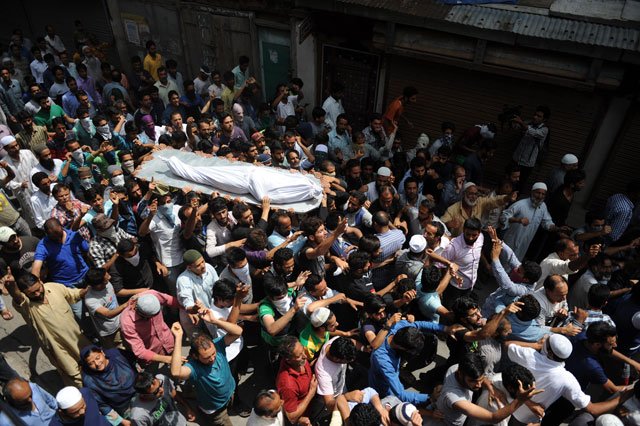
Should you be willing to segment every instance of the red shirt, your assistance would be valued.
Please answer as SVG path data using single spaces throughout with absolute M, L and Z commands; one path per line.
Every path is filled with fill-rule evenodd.
M 398 122 L 400 117 L 403 113 L 404 109 L 402 101 L 403 97 L 401 96 L 392 101 L 387 108 L 385 112 L 383 117 L 390 122 Z M 393 131 L 393 127 L 385 122 L 385 130 L 387 135 L 390 135 Z
M 276 386 L 279 393 L 284 402 L 285 411 L 290 413 L 296 411 L 299 405 L 308 394 L 312 377 L 312 372 L 308 361 L 305 362 L 304 369 L 304 373 L 292 368 L 282 360 L 280 366 L 276 379 Z

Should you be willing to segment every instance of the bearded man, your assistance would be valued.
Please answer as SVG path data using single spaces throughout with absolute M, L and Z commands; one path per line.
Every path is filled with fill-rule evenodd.
M 463 186 L 463 196 L 461 200 L 448 207 L 441 219 L 447 226 L 453 237 L 457 236 L 461 234 L 464 221 L 472 217 L 480 218 L 485 216 L 491 210 L 505 205 L 516 200 L 517 192 L 513 192 L 509 194 L 490 197 L 479 197 L 479 191 L 477 185 L 472 182 L 466 182 Z
M 503 230 L 505 230 L 503 237 L 505 243 L 512 248 L 518 259 L 522 261 L 532 240 L 540 226 L 553 233 L 559 229 L 554 223 L 544 201 L 547 191 L 546 183 L 538 182 L 532 186 L 531 194 L 529 198 L 519 200 L 503 211 L 500 217 L 500 223 Z

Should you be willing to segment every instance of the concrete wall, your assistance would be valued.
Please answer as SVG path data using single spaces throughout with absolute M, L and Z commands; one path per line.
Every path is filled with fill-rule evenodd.
M 302 44 L 299 43 L 300 27 L 301 21 L 297 21 L 295 25 L 294 37 L 292 37 L 292 53 L 295 48 L 295 56 L 294 73 L 306 83 L 303 89 L 305 96 L 303 103 L 309 103 L 307 110 L 309 117 L 313 107 L 322 103 L 322 99 L 315 99 L 320 90 L 317 87 L 317 72 L 316 74 L 317 63 L 316 40 L 312 33 L 304 40 Z

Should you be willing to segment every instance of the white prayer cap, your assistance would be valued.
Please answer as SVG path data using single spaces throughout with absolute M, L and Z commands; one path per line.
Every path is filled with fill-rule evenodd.
M 0 144 L 3 148 L 16 141 L 16 138 L 15 137 L 11 135 L 9 135 L 2 137 L 0 140 Z
M 404 402 L 406 403 L 401 403 L 397 405 L 393 408 L 395 416 L 399 423 L 403 426 L 412 426 L 411 417 L 417 409 L 413 404 Z
M 467 182 L 463 185 L 462 189 L 464 193 L 468 188 L 475 186 L 476 186 L 476 184 L 472 182 Z
M 322 144 L 318 144 L 315 148 L 315 152 L 329 153 L 328 152 L 328 148 L 327 146 Z
M 67 386 L 59 391 L 56 396 L 56 400 L 60 409 L 67 409 L 79 403 L 82 399 L 82 395 L 79 390 L 75 387 L 71 386 Z
M 604 414 L 600 416 L 599 416 L 595 422 L 595 426 L 624 426 L 624 423 L 616 416 L 612 414 Z
M 532 191 L 537 190 L 542 190 L 547 191 L 547 186 L 545 183 L 541 182 L 535 182 L 532 187 Z
M 551 349 L 556 356 L 557 357 L 564 360 L 568 359 L 572 352 L 573 347 L 569 339 L 562 335 L 558 334 L 554 334 L 549 337 L 549 342 Z
M 150 293 L 145 293 L 139 297 L 137 301 L 136 310 L 141 314 L 146 317 L 152 317 L 159 313 L 161 308 L 160 303 L 158 299 L 154 294 Z
M 578 159 L 575 155 L 568 153 L 563 156 L 561 160 L 561 164 L 565 165 L 569 165 L 578 164 L 579 160 Z
M 15 231 L 9 227 L 5 226 L 1 227 L 0 228 L 0 243 L 6 243 L 10 240 L 12 236 L 16 235 Z
M 391 171 L 389 168 L 385 167 L 380 167 L 377 172 L 377 174 L 378 176 L 389 177 L 391 176 Z
M 422 253 L 425 249 L 427 245 L 427 242 L 424 236 L 420 235 L 416 235 L 412 236 L 409 243 L 409 247 L 411 251 L 412 252 L 417 254 L 418 253 Z
M 310 321 L 313 327 L 319 327 L 326 323 L 330 316 L 331 312 L 328 308 L 322 307 L 317 309 L 312 313 L 310 317 Z
M 632 324 L 636 329 L 640 330 L 640 312 L 637 312 L 633 315 L 632 320 Z

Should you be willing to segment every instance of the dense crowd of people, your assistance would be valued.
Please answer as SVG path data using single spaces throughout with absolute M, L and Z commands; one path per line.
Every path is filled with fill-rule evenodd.
M 423 135 L 417 146 L 401 138 L 402 127 L 411 125 L 404 112 L 419 100 L 418 90 L 409 86 L 381 112 L 373 112 L 365 129 L 352 128 L 341 100 L 349 88 L 334 81 L 324 102 L 308 112 L 304 106 L 304 82 L 297 77 L 280 85 L 265 103 L 260 83 L 252 76 L 249 57 L 241 56 L 235 69 L 221 72 L 203 65 L 193 80 L 179 71 L 184 64 L 165 58 L 149 40 L 144 58 L 131 57 L 131 74 L 105 61 L 94 38 L 77 21 L 73 48 L 68 48 L 50 24 L 34 43 L 15 29 L 0 68 L 0 286 L 0 313 L 7 322 L 20 313 L 65 386 L 57 390 L 22 377 L 0 356 L 2 391 L 0 425 L 186 425 L 188 421 L 228 426 L 236 415 L 249 425 L 532 425 L 640 424 L 640 387 L 632 386 L 640 370 L 639 212 L 640 182 L 632 181 L 625 190 L 610 196 L 603 208 L 588 211 L 581 227 L 570 227 L 569 214 L 575 197 L 589 179 L 576 155 L 567 152 L 545 181 L 530 181 L 548 146 L 550 107 L 538 105 L 530 122 L 514 114 L 509 124 L 523 134 L 499 182 L 485 180 L 486 165 L 495 151 L 496 124 L 482 123 L 460 131 L 453 122 L 442 123 L 442 134 L 430 140 Z M 171 150 L 307 175 L 323 187 L 317 208 L 305 213 L 272 208 L 268 196 L 255 206 L 213 187 L 209 194 L 136 176 L 156 152 Z M 261 391 L 239 390 L 239 378 L 260 376 L 270 385 Z

